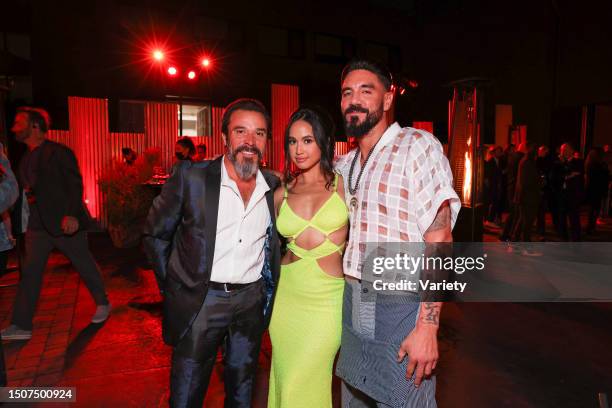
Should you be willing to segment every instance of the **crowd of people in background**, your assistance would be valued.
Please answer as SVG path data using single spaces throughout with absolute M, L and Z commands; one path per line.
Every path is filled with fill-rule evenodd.
M 540 241 L 545 241 L 554 237 L 547 236 L 546 221 L 549 213 L 558 239 L 566 241 L 580 241 L 584 234 L 580 216 L 582 210 L 586 210 L 586 235 L 595 234 L 598 225 L 609 215 L 612 203 L 612 185 L 609 180 L 612 169 L 612 152 L 609 145 L 591 148 L 585 159 L 568 143 L 563 144 L 553 153 L 546 145 L 538 146 L 528 142 L 517 145 L 509 144 L 504 148 L 500 146 L 490 146 L 487 151 L 484 166 L 484 185 L 483 196 L 485 207 L 485 226 L 492 230 L 500 230 L 500 241 L 531 242 L 534 227 Z M 180 137 L 175 144 L 175 155 L 177 162 L 185 160 L 200 162 L 209 159 L 206 144 L 195 145 L 190 137 Z M 122 160 L 129 165 L 135 162 L 138 153 L 125 146 L 122 150 Z
M 485 226 L 490 229 L 501 229 L 500 240 L 505 242 L 514 241 L 527 242 L 532 241 L 532 232 L 534 225 L 541 241 L 545 241 L 553 236 L 547 237 L 546 217 L 549 212 L 558 240 L 580 242 L 584 234 L 580 216 L 582 209 L 587 208 L 586 235 L 596 234 L 597 225 L 609 215 L 612 190 L 610 175 L 612 171 L 612 153 L 609 146 L 591 148 L 585 160 L 569 143 L 562 144 L 554 154 L 546 145 L 537 147 L 531 143 L 522 143 L 517 147 L 511 143 L 504 149 L 499 146 L 490 146 L 487 152 L 484 167 L 484 186 L 483 195 L 485 207 Z M 508 213 L 504 221 L 501 215 Z
M 196 146 L 193 142 L 190 137 L 180 137 L 175 144 L 175 157 L 177 161 L 188 160 L 194 162 L 201 162 L 209 159 L 207 155 L 207 148 L 205 144 L 201 143 Z M 130 166 L 134 164 L 138 156 L 137 152 L 129 147 L 122 147 L 121 153 L 122 161 L 126 164 Z

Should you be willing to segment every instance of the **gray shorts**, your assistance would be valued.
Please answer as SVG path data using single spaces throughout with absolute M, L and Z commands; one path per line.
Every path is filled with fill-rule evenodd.
M 397 352 L 402 341 L 415 327 L 420 305 L 418 297 L 409 294 L 402 296 L 394 295 L 366 294 L 358 281 L 347 279 L 344 292 L 343 313 L 343 327 L 341 348 L 336 370 L 336 374 L 343 379 L 342 398 L 343 407 L 357 408 L 374 407 L 394 407 L 398 408 L 417 407 L 435 408 L 435 377 L 424 380 L 418 388 L 414 386 L 413 379 L 406 380 L 405 376 L 408 362 L 408 358 L 397 364 Z

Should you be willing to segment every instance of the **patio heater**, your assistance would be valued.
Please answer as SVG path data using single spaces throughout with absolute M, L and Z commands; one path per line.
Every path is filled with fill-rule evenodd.
M 485 210 L 482 198 L 484 169 L 484 153 L 481 136 L 484 127 L 483 123 L 484 117 L 483 88 L 490 82 L 482 78 L 469 78 L 452 82 L 453 92 L 452 99 L 449 104 L 449 137 L 448 156 L 454 178 L 454 187 L 461 200 L 462 207 L 453 232 L 454 240 L 458 242 L 481 242 L 483 238 L 483 225 Z

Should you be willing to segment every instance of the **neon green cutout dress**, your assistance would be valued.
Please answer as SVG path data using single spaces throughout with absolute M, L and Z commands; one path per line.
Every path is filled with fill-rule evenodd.
M 331 276 L 322 270 L 316 260 L 337 252 L 342 253 L 344 245 L 337 245 L 328 238 L 330 234 L 346 225 L 348 221 L 348 209 L 336 190 L 337 182 L 336 176 L 333 193 L 310 220 L 303 219 L 292 210 L 287 201 L 287 189 L 276 221 L 279 233 L 290 240 L 287 247 L 300 259 L 282 267 L 269 330 L 272 344 L 272 357 L 268 401 L 268 408 L 323 408 L 333 406 L 331 393 L 333 362 L 340 345 L 342 324 L 342 304 L 344 279 Z M 307 250 L 298 246 L 294 240 L 309 227 L 313 228 L 325 235 L 325 241 L 315 248 Z

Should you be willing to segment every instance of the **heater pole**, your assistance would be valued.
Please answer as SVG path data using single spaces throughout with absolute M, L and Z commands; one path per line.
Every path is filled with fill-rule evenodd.
M 479 138 L 478 125 L 479 120 L 478 113 L 478 105 L 479 99 L 477 93 L 478 91 L 476 85 L 472 89 L 472 110 L 471 136 L 472 142 L 470 147 L 472 151 L 471 153 L 472 161 L 471 171 L 470 200 L 470 204 L 472 215 L 470 232 L 471 242 L 474 242 L 475 237 L 476 215 L 476 199 L 477 167 L 480 160 L 476 160 L 477 148 L 480 142 Z

